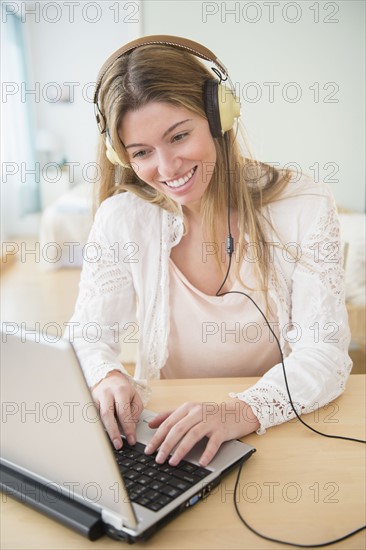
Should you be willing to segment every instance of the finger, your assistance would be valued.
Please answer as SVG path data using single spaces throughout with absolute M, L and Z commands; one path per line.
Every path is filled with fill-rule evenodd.
M 117 416 L 121 426 L 123 432 L 127 440 L 130 445 L 135 445 L 136 441 L 136 426 L 140 416 L 143 409 L 143 405 L 141 400 L 136 391 L 136 396 L 134 396 L 130 402 L 122 402 L 124 398 L 122 398 L 116 402 L 116 408 Z
M 110 438 L 115 448 L 118 449 L 122 447 L 122 439 L 119 431 L 117 422 L 115 416 L 115 404 L 114 399 L 112 394 L 106 394 L 103 400 L 100 401 L 100 415 L 101 419 Z
M 172 466 L 177 466 L 179 463 L 187 454 L 194 446 L 197 443 L 207 434 L 207 427 L 201 423 L 191 428 L 185 436 L 176 447 L 172 456 L 168 463 Z
M 159 427 L 163 421 L 164 421 L 171 415 L 173 411 L 168 411 L 160 413 L 154 417 L 150 422 L 149 420 L 148 426 L 153 429 L 155 429 Z
M 178 423 L 185 415 L 180 408 L 172 412 L 161 413 L 157 419 L 153 419 L 149 424 L 150 427 L 155 426 L 159 426 L 156 432 L 145 449 L 145 454 L 151 454 L 156 451 L 161 444 L 165 441 L 169 433 L 176 427 Z M 159 450 L 159 462 L 164 462 L 166 456 L 169 451 L 175 445 L 169 446 L 169 440 L 167 445 L 165 444 L 164 448 Z
M 132 402 L 134 405 L 131 410 L 132 417 L 135 419 L 136 423 L 139 421 L 141 414 L 144 409 L 144 405 L 140 396 L 137 390 L 133 398 Z
M 171 415 L 162 425 L 158 430 L 156 436 L 158 436 L 160 441 L 160 447 L 156 459 L 156 463 L 163 463 L 172 451 L 181 441 L 185 437 L 187 433 L 197 425 L 197 418 L 193 413 L 183 417 L 179 421 L 174 421 L 174 415 Z
M 219 449 L 223 441 L 223 440 L 218 438 L 217 436 L 213 435 L 214 436 L 210 437 L 205 449 L 205 450 L 201 456 L 199 463 L 202 467 L 206 467 L 211 461 L 214 457 Z
M 99 399 L 95 398 L 94 399 L 94 403 L 96 407 L 98 414 L 100 414 L 100 403 Z
M 135 440 L 135 435 L 134 424 L 132 420 L 131 408 L 131 404 L 128 402 L 122 402 L 122 399 L 120 399 L 115 403 L 116 411 L 116 415 L 120 425 L 121 430 L 130 445 L 134 445 L 136 441 Z

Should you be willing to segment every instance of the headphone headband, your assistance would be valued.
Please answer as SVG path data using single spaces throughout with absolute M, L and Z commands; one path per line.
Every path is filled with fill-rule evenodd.
M 94 104 L 98 104 L 98 96 L 101 83 L 106 73 L 118 58 L 131 51 L 145 45 L 166 45 L 176 47 L 188 52 L 204 60 L 213 62 L 223 72 L 225 76 L 228 76 L 228 71 L 222 62 L 216 57 L 214 53 L 204 46 L 194 41 L 185 38 L 167 35 L 152 35 L 136 39 L 128 43 L 114 52 L 105 62 L 101 68 L 98 74 L 94 96 Z

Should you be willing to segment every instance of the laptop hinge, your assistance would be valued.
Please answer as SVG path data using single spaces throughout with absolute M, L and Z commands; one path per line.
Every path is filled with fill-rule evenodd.
M 82 503 L 68 497 L 62 493 L 54 489 L 50 484 L 45 485 L 21 473 L 14 470 L 3 464 L 0 464 L 0 487 L 4 494 L 8 495 L 25 504 L 29 505 L 44 514 L 50 517 L 83 535 L 91 540 L 97 540 L 105 534 L 105 530 L 100 512 L 91 509 Z
M 126 517 L 119 515 L 115 513 L 110 510 L 103 509 L 102 512 L 102 518 L 104 523 L 108 524 L 117 530 L 120 530 L 125 528 L 129 529 L 133 529 L 134 526 L 129 525 L 128 520 Z

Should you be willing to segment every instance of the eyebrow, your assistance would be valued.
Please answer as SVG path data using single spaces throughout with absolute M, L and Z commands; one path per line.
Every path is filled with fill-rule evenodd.
M 179 126 L 183 124 L 192 120 L 193 119 L 185 119 L 185 120 L 178 122 L 174 124 L 170 127 L 164 132 L 162 137 L 164 138 L 170 133 L 173 131 Z M 125 145 L 125 149 L 131 148 L 134 147 L 138 147 L 145 146 L 145 144 L 141 143 L 132 143 L 134 144 Z

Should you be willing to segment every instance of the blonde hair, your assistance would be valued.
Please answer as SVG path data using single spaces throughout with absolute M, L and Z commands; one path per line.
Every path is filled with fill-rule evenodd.
M 186 109 L 206 118 L 203 96 L 204 81 L 214 78 L 212 74 L 194 55 L 170 46 L 149 45 L 140 47 L 118 59 L 104 76 L 99 95 L 99 101 L 115 151 L 123 162 L 128 163 L 128 156 L 117 133 L 126 112 L 138 109 L 150 102 L 163 102 Z M 258 261 L 253 262 L 259 289 L 267 290 L 270 258 L 263 227 L 269 222 L 263 218 L 262 207 L 277 199 L 292 176 L 288 171 L 282 173 L 270 166 L 255 160 L 250 153 L 242 154 L 233 128 L 227 133 L 230 170 L 232 174 L 230 205 L 238 214 L 239 241 L 235 252 L 242 258 L 246 245 L 244 235 L 248 234 L 250 243 L 255 243 L 258 251 Z M 97 205 L 107 198 L 115 194 L 128 191 L 147 201 L 174 213 L 180 212 L 178 205 L 170 198 L 142 181 L 132 169 L 113 166 L 106 157 L 104 138 L 101 136 L 98 156 L 101 176 L 97 201 Z M 210 182 L 201 202 L 205 234 L 211 242 L 217 243 L 218 229 L 222 229 L 226 223 L 228 202 L 227 195 L 227 170 L 224 138 L 215 138 L 217 158 Z M 220 246 L 218 246 L 216 257 L 223 271 L 225 267 L 220 260 Z M 240 261 L 236 263 L 236 275 L 239 280 Z

